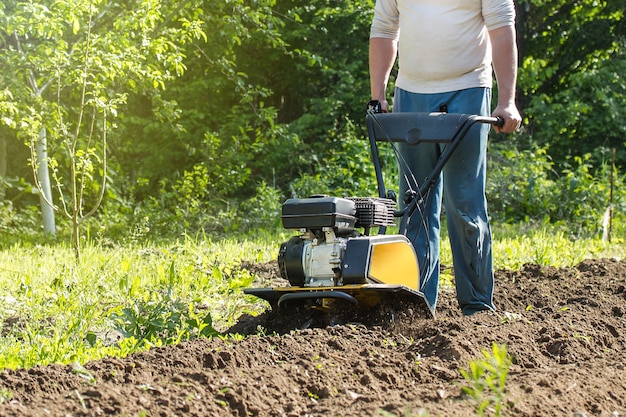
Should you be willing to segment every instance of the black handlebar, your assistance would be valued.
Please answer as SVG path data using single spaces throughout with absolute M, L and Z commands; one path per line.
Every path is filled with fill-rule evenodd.
M 394 212 L 394 217 L 400 217 L 399 234 L 405 234 L 409 219 L 418 208 L 427 192 L 434 184 L 444 166 L 472 126 L 477 123 L 494 125 L 500 127 L 504 125 L 504 118 L 497 117 L 441 112 L 426 113 L 412 112 L 407 112 L 380 114 L 380 102 L 368 102 L 368 112 L 366 119 L 371 151 L 378 185 L 379 197 L 388 199 L 379 157 L 377 142 L 404 143 L 411 145 L 416 145 L 420 143 L 448 143 L 436 163 L 431 173 L 417 185 L 418 189 L 407 204 L 404 209 Z
M 499 117 L 493 117 L 493 122 L 490 122 L 490 125 L 491 124 L 498 127 L 503 127 L 504 125 L 504 120 L 502 117 L 498 116 Z
M 494 125 L 492 126 L 503 127 L 504 125 L 504 120 L 502 117 L 498 116 L 499 117 L 479 117 L 479 122 Z
M 367 104 L 367 113 L 373 113 L 375 114 L 386 113 L 382 108 L 381 104 L 379 100 L 370 100 Z M 497 117 L 487 117 L 481 118 L 481 122 L 490 124 L 499 127 L 504 127 L 504 119 L 499 116 Z

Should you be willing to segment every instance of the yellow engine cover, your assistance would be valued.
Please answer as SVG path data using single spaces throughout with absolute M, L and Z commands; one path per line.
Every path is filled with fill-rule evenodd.
M 416 256 L 412 245 L 407 241 L 399 239 L 397 241 L 373 243 L 371 249 L 369 269 L 367 276 L 370 279 L 381 283 L 402 285 L 415 290 L 419 290 L 419 269 Z
M 342 270 L 343 284 L 354 284 L 366 281 L 387 284 L 401 285 L 414 290 L 419 290 L 419 268 L 416 254 L 410 241 L 404 235 L 376 235 L 372 236 L 363 236 L 349 239 L 346 249 Z

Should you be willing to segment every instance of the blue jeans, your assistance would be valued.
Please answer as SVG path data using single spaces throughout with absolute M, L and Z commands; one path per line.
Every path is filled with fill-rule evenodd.
M 494 280 L 490 226 L 488 218 L 485 192 L 487 139 L 490 126 L 485 124 L 476 124 L 470 130 L 445 166 L 439 178 L 428 193 L 423 206 L 410 219 L 407 236 L 413 243 L 418 258 L 420 271 L 420 287 L 433 311 L 437 303 L 440 267 L 439 257 L 442 196 L 444 205 L 453 260 L 457 299 L 464 315 L 470 315 L 481 310 L 495 310 L 493 303 Z M 489 115 L 491 103 L 491 88 L 476 88 L 440 94 L 415 94 L 396 88 L 393 108 L 394 112 L 437 112 L 445 104 L 449 113 L 459 113 Z M 418 183 L 429 175 L 446 144 L 421 144 L 414 146 L 402 143 L 397 149 Z M 409 187 L 401 169 L 400 174 L 400 200 Z

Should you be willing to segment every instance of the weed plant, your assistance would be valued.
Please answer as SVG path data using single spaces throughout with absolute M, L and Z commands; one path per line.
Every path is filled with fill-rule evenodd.
M 466 384 L 462 388 L 465 393 L 477 403 L 476 414 L 481 417 L 486 415 L 486 411 L 492 411 L 494 417 L 501 417 L 503 410 L 503 406 L 505 403 L 506 381 L 511 362 L 511 358 L 507 353 L 506 345 L 500 345 L 493 342 L 491 350 L 483 349 L 481 359 L 470 361 L 468 369 L 461 369 L 460 371 L 465 380 Z

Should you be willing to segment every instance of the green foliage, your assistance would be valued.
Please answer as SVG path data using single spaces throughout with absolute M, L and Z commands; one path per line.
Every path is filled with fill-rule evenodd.
M 80 239 L 138 240 L 206 231 L 230 232 L 275 226 L 280 202 L 286 196 L 325 193 L 336 195 L 372 195 L 376 188 L 364 140 L 364 104 L 369 96 L 367 50 L 373 0 L 360 0 L 343 4 L 330 0 L 246 0 L 120 3 L 97 1 L 88 3 L 66 0 L 36 3 L 5 1 L 0 6 L 0 57 L 2 89 L 0 93 L 0 137 L 7 138 L 7 177 L 16 180 L 4 181 L 2 209 L 11 217 L 0 225 L 8 234 L 37 233 L 40 228 L 31 226 L 38 195 L 23 190 L 34 183 L 25 170 L 28 149 L 16 139 L 25 137 L 30 141 L 46 126 L 58 185 L 67 192 L 72 158 L 85 175 L 85 202 L 90 205 L 102 190 L 106 193 L 104 205 Z M 617 174 L 613 208 L 615 237 L 624 226 L 623 168 L 624 164 L 624 98 L 624 2 L 520 0 L 517 4 L 520 48 L 519 98 L 526 128 L 491 153 L 489 187 L 490 212 L 496 222 L 553 222 L 578 235 L 598 233 L 608 205 L 608 153 L 616 148 Z M 94 134 L 108 127 L 108 175 L 97 165 L 103 160 L 102 145 L 88 142 L 90 117 L 80 118 L 82 86 L 86 86 L 84 104 L 98 116 Z M 392 154 L 385 158 L 390 189 L 397 183 Z M 68 140 L 79 139 L 81 151 L 66 154 Z M 106 188 L 92 180 L 106 180 Z M 101 117 L 106 109 L 107 123 Z
M 17 104 L 13 100 L 13 96 L 10 90 L 6 87 L 2 90 L 0 90 L 0 114 L 2 115 L 0 118 L 0 124 L 9 127 L 16 127 L 16 121 L 14 117 L 18 112 Z
M 592 154 L 596 165 L 604 156 L 596 150 L 601 147 L 618 149 L 617 163 L 622 169 L 626 161 L 624 146 L 625 127 L 623 123 L 626 100 L 626 91 L 623 77 L 626 67 L 626 57 L 624 53 L 626 42 L 626 30 L 623 1 L 602 1 L 582 0 L 573 2 L 562 0 L 544 1 L 527 0 L 519 2 L 518 12 L 521 63 L 518 86 L 522 93 L 520 98 L 528 127 L 524 134 L 530 135 L 541 146 L 549 146 L 549 153 L 558 164 L 570 157 Z
M 276 176 L 276 167 L 286 167 L 293 153 L 294 137 L 284 131 L 284 126 L 275 124 L 276 110 L 266 102 L 272 91 L 268 86 L 259 85 L 248 71 L 257 71 L 264 66 L 259 64 L 267 49 L 282 51 L 285 47 L 278 31 L 283 23 L 272 12 L 272 0 L 252 0 L 248 1 L 199 2 L 194 18 L 202 21 L 201 28 L 207 35 L 206 42 L 185 43 L 185 74 L 168 85 L 168 89 L 157 93 L 143 92 L 129 98 L 135 105 L 122 118 L 119 142 L 120 153 L 116 158 L 121 173 L 129 178 L 133 198 L 139 201 L 155 196 L 163 187 L 163 181 L 172 186 L 189 174 L 201 169 L 207 174 L 207 192 L 216 200 L 244 194 L 249 197 L 263 180 L 270 182 L 272 175 Z M 251 68 L 241 64 L 247 52 L 253 53 L 262 52 L 254 59 Z
M 481 359 L 470 361 L 468 369 L 459 370 L 467 383 L 463 387 L 464 392 L 477 402 L 477 407 L 476 412 L 478 416 L 482 416 L 486 415 L 486 411 L 492 411 L 494 416 L 498 417 L 503 415 L 503 405 L 505 405 L 506 383 L 508 372 L 511 362 L 511 358 L 507 353 L 506 345 L 500 345 L 494 342 L 490 350 L 482 349 L 483 358 Z
M 265 154 L 270 161 L 278 179 L 277 186 L 286 193 L 290 193 L 289 184 L 302 175 L 302 184 L 311 179 L 318 182 L 326 180 L 316 176 L 324 165 L 328 163 L 329 155 L 341 151 L 336 147 L 338 138 L 351 136 L 352 131 L 363 129 L 364 105 L 369 96 L 369 80 L 367 62 L 368 35 L 373 3 L 369 0 L 361 0 L 340 5 L 333 1 L 306 2 L 299 0 L 278 0 L 273 8 L 275 15 L 281 17 L 282 26 L 280 32 L 283 43 L 280 48 L 268 45 L 243 44 L 238 59 L 241 70 L 248 74 L 251 84 L 269 86 L 271 92 L 263 101 L 277 110 L 277 121 L 288 125 L 287 132 L 299 139 L 295 147 L 272 147 L 275 151 Z M 271 178 L 265 173 L 263 178 L 269 183 Z
M 367 61 L 369 30 L 374 4 L 373 0 L 360 0 L 339 4 L 331 0 L 322 0 L 314 2 L 298 0 L 277 0 L 274 8 L 276 15 L 284 16 L 281 36 L 286 46 L 286 50 L 261 50 L 255 53 L 248 51 L 241 61 L 244 66 L 257 68 L 250 76 L 259 80 L 259 84 L 272 86 L 274 94 L 270 99 L 272 104 L 279 109 L 281 121 L 298 121 L 299 131 L 307 131 L 307 140 L 319 140 L 319 133 L 327 131 L 347 114 L 349 120 L 358 120 L 363 116 L 365 103 L 369 94 L 369 81 Z M 258 61 L 259 53 L 263 54 L 266 65 L 259 68 Z
M 182 6 L 168 10 L 150 2 L 137 3 L 132 10 L 123 5 L 101 1 L 82 2 L 67 0 L 33 4 L 25 2 L 9 1 L 0 11 L 0 32 L 2 43 L 0 65 L 14 69 L 8 74 L 3 70 L 2 82 L 21 95 L 15 97 L 17 114 L 22 122 L 14 127 L 31 149 L 30 160 L 35 182 L 45 203 L 64 214 L 71 221 L 73 242 L 77 258 L 80 254 L 78 228 L 84 220 L 94 214 L 102 199 L 108 177 L 107 134 L 112 126 L 110 120 L 125 103 L 129 91 L 165 88 L 165 83 L 184 72 L 182 44 L 206 36 L 190 19 L 181 24 L 186 11 Z M 57 197 L 48 196 L 49 171 Z
M 3 274 L 0 283 L 0 368 L 30 367 L 38 364 L 83 362 L 105 356 L 123 356 L 138 350 L 197 337 L 211 337 L 220 334 L 218 328 L 229 327 L 242 312 L 256 313 L 262 308 L 261 303 L 254 304 L 241 295 L 241 289 L 250 285 L 254 277 L 239 265 L 242 259 L 256 262 L 267 261 L 272 254 L 261 252 L 259 247 L 243 240 L 211 242 L 204 240 L 185 239 L 162 246 L 131 246 L 105 249 L 85 246 L 84 262 L 76 264 L 67 248 L 58 245 L 30 247 L 18 246 L 1 250 Z
M 142 299 L 137 300 L 131 305 L 121 308 L 119 312 L 113 312 L 110 316 L 114 323 L 114 329 L 118 331 L 126 338 L 134 338 L 139 346 L 161 344 L 171 344 L 193 338 L 214 336 L 220 334 L 213 328 L 211 314 L 207 311 L 196 312 L 193 303 L 178 299 L 172 293 L 173 287 L 165 289 L 150 290 Z
M 490 153 L 487 193 L 491 215 L 503 221 L 518 221 L 548 217 L 550 212 L 554 209 L 554 204 L 559 202 L 558 197 L 550 198 L 557 189 L 555 183 L 551 176 L 553 169 L 553 164 L 545 149 L 534 148 L 529 150 L 523 151 L 510 147 L 492 149 Z
M 293 179 L 289 186 L 292 196 L 305 197 L 316 194 L 325 194 L 337 196 L 374 196 L 378 195 L 375 173 L 371 158 L 371 153 L 366 135 L 352 123 L 347 123 L 343 132 L 338 129 L 328 134 L 333 140 L 326 149 L 313 156 L 314 168 L 313 173 L 304 173 L 297 178 Z M 397 164 L 393 150 L 390 146 L 383 144 L 379 148 L 379 154 L 386 186 L 390 189 L 397 190 L 398 179 Z
M 303 174 L 289 185 L 292 193 L 300 197 L 305 197 L 315 194 L 326 194 L 342 196 L 369 195 L 376 195 L 375 178 L 368 143 L 365 138 L 357 136 L 357 131 L 353 125 L 349 124 L 347 130 L 334 132 L 332 141 L 328 148 L 314 157 L 315 169 L 313 174 Z
M 247 231 L 270 230 L 276 230 L 280 228 L 281 224 L 281 204 L 284 199 L 278 189 L 263 183 L 257 187 L 255 196 L 243 202 L 241 206 L 242 223 L 241 229 Z
M 490 154 L 487 193 L 491 215 L 498 222 L 546 222 L 562 226 L 571 233 L 577 235 L 603 234 L 603 218 L 608 207 L 612 204 L 614 220 L 622 225 L 626 208 L 626 194 L 623 190 L 624 176 L 613 170 L 613 192 L 611 192 L 611 165 L 605 163 L 597 167 L 592 166 L 593 156 L 573 157 L 571 162 L 561 165 L 559 172 L 545 148 L 535 146 L 525 151 L 509 145 L 504 147 L 496 145 L 491 148 Z
M 136 205 L 131 202 L 126 203 L 126 214 L 118 211 L 115 216 L 100 216 L 104 230 L 99 234 L 115 240 L 142 240 L 149 238 L 158 240 L 172 238 L 191 233 L 239 233 L 262 230 L 276 230 L 279 226 L 281 204 L 283 200 L 281 191 L 264 183 L 260 184 L 252 197 L 240 202 L 236 198 L 229 199 L 208 193 L 202 184 L 206 184 L 206 177 L 201 174 L 202 168 L 198 166 L 195 174 L 189 174 L 173 188 L 164 183 L 158 198 L 149 198 Z
M 14 235 L 17 241 L 25 236 L 37 236 L 40 228 L 39 210 L 37 207 L 31 206 L 23 208 L 18 212 L 11 200 L 0 201 L 0 231 L 3 235 L 3 243 L 8 243 L 10 235 Z

